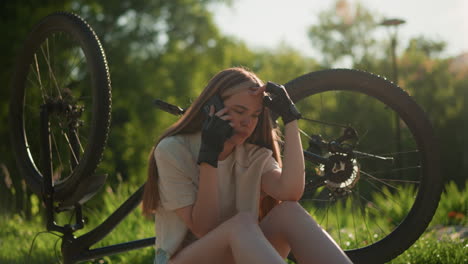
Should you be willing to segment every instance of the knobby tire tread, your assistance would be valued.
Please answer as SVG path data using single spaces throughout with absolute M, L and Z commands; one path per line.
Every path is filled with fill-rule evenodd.
M 29 66 L 32 61 L 32 57 L 35 51 L 48 36 L 55 32 L 65 32 L 76 38 L 85 55 L 93 83 L 92 88 L 93 102 L 91 131 L 85 151 L 77 166 L 69 177 L 54 186 L 54 199 L 59 202 L 67 198 L 73 193 L 80 182 L 88 182 L 93 180 L 93 174 L 102 158 L 110 125 L 111 103 L 111 84 L 109 70 L 103 48 L 96 34 L 89 24 L 77 15 L 66 12 L 58 12 L 50 15 L 41 20 L 29 34 L 17 63 L 11 85 L 10 116 L 11 139 L 15 156 L 20 172 L 33 192 L 41 196 L 43 178 L 36 166 L 37 160 L 33 161 L 27 151 L 23 121 L 24 88 Z
M 411 209 L 406 217 L 395 230 L 381 240 L 366 247 L 346 251 L 347 255 L 351 258 L 354 263 L 383 263 L 389 261 L 402 253 L 414 243 L 427 228 L 437 208 L 443 187 L 443 179 L 440 174 L 438 144 L 431 125 L 426 115 L 413 99 L 401 88 L 382 77 L 369 73 L 357 70 L 343 69 L 333 69 L 314 72 L 301 76 L 285 84 L 286 88 L 294 103 L 304 98 L 324 91 L 343 90 L 360 92 L 377 98 L 394 109 L 403 118 L 410 128 L 421 151 L 422 161 L 425 170 L 422 177 L 417 196 Z

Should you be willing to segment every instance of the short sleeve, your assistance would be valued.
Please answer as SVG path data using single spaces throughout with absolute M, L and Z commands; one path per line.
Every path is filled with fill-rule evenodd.
M 164 138 L 158 145 L 155 151 L 154 157 L 156 160 L 159 178 L 158 183 L 159 192 L 162 206 L 167 210 L 173 210 L 194 204 L 196 199 L 197 188 L 194 179 L 194 174 L 199 173 L 192 156 L 184 144 L 172 138 Z
M 269 154 L 266 161 L 262 171 L 262 176 L 263 174 L 276 169 L 281 170 L 281 169 L 278 163 L 274 158 L 272 155 L 272 151 L 270 150 L 268 150 Z
M 239 156 L 238 160 L 244 167 L 255 166 L 259 168 L 262 175 L 267 172 L 277 169 L 282 170 L 278 163 L 273 156 L 273 151 L 267 148 L 252 144 L 246 144 L 245 149 L 237 154 Z

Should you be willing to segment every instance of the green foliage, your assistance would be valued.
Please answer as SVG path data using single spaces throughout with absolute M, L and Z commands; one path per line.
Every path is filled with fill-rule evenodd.
M 208 8 L 209 4 L 228 1 L 204 0 L 149 1 L 145 0 L 100 1 L 90 0 L 82 1 L 68 0 L 64 1 L 8 1 L 1 4 L 0 28 L 3 36 L 10 41 L 1 41 L 0 78 L 6 89 L 0 89 L 0 119 L 5 124 L 7 119 L 9 91 L 6 86 L 10 81 L 15 58 L 28 32 L 41 18 L 54 11 L 65 10 L 78 13 L 92 25 L 103 44 L 109 63 L 113 87 L 112 125 L 107 148 L 97 173 L 109 173 L 109 185 L 84 207 L 84 213 L 89 219 L 86 229 L 77 233 L 83 233 L 102 222 L 103 218 L 111 214 L 145 179 L 147 156 L 157 136 L 178 118 L 157 110 L 152 106 L 152 100 L 157 98 L 185 107 L 197 96 L 211 77 L 221 69 L 234 66 L 245 66 L 256 72 L 263 79 L 284 83 L 305 73 L 328 67 L 343 61 L 350 61 L 353 67 L 388 76 L 391 69 L 390 61 L 382 51 L 389 49 L 388 45 L 371 37 L 379 17 L 361 5 L 353 7 L 345 1 L 339 1 L 329 10 L 319 15 L 319 23 L 310 28 L 309 35 L 315 47 L 320 50 L 323 57 L 320 64 L 283 44 L 272 50 L 252 50 L 242 42 L 220 33 Z M 398 56 L 399 82 L 427 112 L 440 139 L 442 172 L 448 183 L 430 229 L 416 244 L 391 263 L 466 263 L 467 247 L 460 241 L 438 240 L 437 229 L 442 225 L 467 226 L 468 198 L 466 176 L 468 166 L 466 156 L 467 142 L 466 138 L 468 69 L 453 69 L 454 58 L 440 58 L 446 43 L 421 36 L 411 40 L 402 54 Z M 8 140 L 0 145 L 0 211 L 0 263 L 27 263 L 29 246 L 35 234 L 44 229 L 43 210 L 40 200 L 26 189 L 25 183 L 18 174 Z M 405 215 L 413 200 L 414 191 L 409 186 L 396 194 L 385 188 L 382 193 L 373 195 L 370 203 L 358 206 L 350 201 L 339 202 L 325 214 L 323 210 L 311 211 L 316 218 L 327 222 L 327 228 L 344 248 L 353 248 L 383 236 L 380 229 L 389 230 Z M 355 121 L 364 120 L 375 127 L 378 138 L 388 136 L 389 128 L 384 114 L 384 109 L 371 105 L 365 110 L 361 99 L 345 100 L 341 96 L 314 98 L 299 107 L 311 118 L 319 117 L 336 120 L 351 118 Z M 153 236 L 154 222 L 145 220 L 137 210 L 97 246 L 103 246 Z M 35 263 L 57 263 L 54 248 L 57 236 L 42 233 L 36 240 L 31 256 Z M 92 263 L 152 263 L 153 251 L 149 248 L 96 260 Z M 363 207 L 365 212 L 357 215 L 370 220 L 367 227 L 355 227 L 353 215 L 348 212 Z M 64 212 L 56 220 L 63 224 L 69 222 L 71 215 Z M 7 126 L 1 126 L 0 137 L 7 139 L 9 131 Z M 355 108 L 366 114 L 350 116 L 342 113 L 356 112 Z M 388 197 L 402 202 L 399 206 L 393 206 Z
M 147 156 L 158 134 L 176 120 L 164 113 L 158 112 L 152 104 L 153 100 L 157 98 L 186 107 L 192 98 L 200 92 L 208 78 L 216 67 L 212 53 L 221 37 L 206 6 L 210 1 L 121 1 L 116 5 L 111 1 L 98 2 L 88 1 L 86 5 L 75 3 L 75 10 L 91 23 L 103 41 L 109 63 L 113 85 L 113 106 L 111 131 L 109 141 L 101 167 L 103 173 L 121 174 L 124 180 L 134 183 L 142 183 L 145 179 Z M 115 177 L 110 180 L 115 182 Z
M 381 192 L 375 193 L 373 199 L 374 203 L 376 204 L 379 209 L 378 214 L 385 215 L 389 222 L 394 223 L 398 223 L 402 221 L 406 216 L 413 205 L 416 193 L 414 186 L 409 185 L 400 187 L 398 191 L 392 193 L 389 188 L 385 187 L 382 188 Z M 393 228 L 397 226 L 392 226 Z
M 351 249 L 363 247 L 375 242 L 387 235 L 406 217 L 414 201 L 415 191 L 412 186 L 401 186 L 397 192 L 393 191 L 383 186 L 381 192 L 374 192 L 366 198 L 358 191 L 347 198 L 334 201 L 328 201 L 325 205 L 305 203 L 303 206 L 308 209 L 312 216 L 322 227 L 326 229 L 342 248 L 347 249 Z
M 431 226 L 442 225 L 446 226 L 449 225 L 468 226 L 468 192 L 465 190 L 468 190 L 468 181 L 465 181 L 465 187 L 459 187 L 452 181 L 445 185 L 445 189 L 442 195 L 439 205 L 439 209 L 437 210 L 432 223 Z
M 279 83 L 285 83 L 293 79 L 302 75 L 319 69 L 320 67 L 315 60 L 303 57 L 300 52 L 289 47 L 284 44 L 282 44 L 274 50 L 266 50 L 257 52 L 253 59 L 253 63 L 245 63 L 245 65 L 252 65 L 250 68 L 265 80 L 270 80 Z
M 374 192 L 366 199 L 366 203 L 358 202 L 352 195 L 344 199 L 322 203 L 316 203 L 304 202 L 303 205 L 320 225 L 325 228 L 341 247 L 345 249 L 353 249 L 362 247 L 381 239 L 394 229 L 407 215 L 413 204 L 416 193 L 414 186 L 408 185 L 403 185 L 398 188 L 398 191 L 384 187 L 378 192 Z M 467 226 L 467 214 L 468 188 L 467 190 L 468 181 L 465 181 L 465 188 L 460 188 L 453 182 L 446 184 L 444 192 L 442 196 L 436 213 L 426 233 L 430 237 L 428 240 L 434 239 L 436 233 L 440 239 L 441 228 L 451 226 L 458 230 L 463 227 Z M 463 241 L 458 241 L 452 245 L 444 245 L 440 247 L 455 248 L 460 247 Z M 319 195 L 314 198 L 322 199 Z M 425 244 L 432 243 L 424 241 Z M 428 256 L 420 256 L 424 258 Z M 419 244 L 420 247 L 424 245 Z
M 63 10 L 75 12 L 84 18 L 92 26 L 102 43 L 108 59 L 112 83 L 112 122 L 107 146 L 104 153 L 104 157 L 97 170 L 97 174 L 109 174 L 108 183 L 112 186 L 119 184 L 117 174 L 126 182 L 141 184 L 146 180 L 147 161 L 150 150 L 160 134 L 178 118 L 156 109 L 152 102 L 157 98 L 186 108 L 201 91 L 212 76 L 224 68 L 235 66 L 243 66 L 263 72 L 268 79 L 285 81 L 305 72 L 312 71 L 316 64 L 310 59 L 304 59 L 299 52 L 283 47 L 270 51 L 253 52 L 243 42 L 221 35 L 208 8 L 208 4 L 230 2 L 228 1 L 199 1 L 195 0 L 171 1 L 81 1 L 69 0 L 58 6 L 47 2 L 41 7 L 33 5 L 25 7 L 23 3 L 9 4 L 18 14 L 14 16 L 8 15 L 4 16 L 6 24 L 18 29 L 15 38 L 11 38 L 6 49 L 2 56 L 7 56 L 3 68 L 9 70 L 5 72 L 3 83 L 7 83 L 11 75 L 10 64 L 13 64 L 20 43 L 24 42 L 26 33 L 43 17 L 54 11 Z M 2 195 L 15 202 L 7 204 L 7 211 L 24 210 L 28 215 L 31 211 L 29 201 L 30 193 L 23 191 L 24 183 L 18 175 L 9 144 L 2 144 L 0 160 L 8 172 L 2 178 L 12 175 L 13 185 L 7 188 L 1 183 Z M 0 116 L 6 120 L 8 109 L 8 89 L 2 89 Z M 0 133 L 4 138 L 8 138 L 8 126 L 0 127 Z M 16 197 L 12 197 L 11 190 L 16 190 Z M 278 69 L 273 68 L 270 64 L 274 64 Z M 33 126 L 29 130 L 37 130 Z M 12 204 L 18 207 L 13 209 Z
M 55 250 L 59 250 L 56 245 L 61 246 L 55 242 L 60 241 L 58 237 L 49 233 L 38 233 L 44 231 L 45 227 L 39 217 L 34 217 L 32 221 L 26 221 L 21 215 L 16 214 L 7 217 L 5 216 L 0 216 L 0 224 L 1 228 L 0 233 L 0 263 L 53 263 L 56 258 Z M 31 249 L 31 255 L 29 253 Z
M 370 36 L 377 26 L 376 22 L 378 18 L 370 11 L 359 3 L 354 6 L 345 0 L 337 0 L 331 8 L 320 13 L 318 17 L 319 21 L 318 24 L 311 26 L 308 33 L 314 47 L 321 51 L 324 66 L 330 67 L 336 63 L 345 60 L 350 60 L 354 64 L 369 60 L 375 55 L 373 48 L 375 48 L 376 40 Z
M 451 224 L 466 226 L 466 216 L 463 222 L 447 222 L 447 213 L 456 210 L 466 210 L 466 205 L 468 190 L 457 188 L 454 183 L 447 184 L 436 215 L 432 221 L 431 226 L 412 247 L 389 263 L 465 263 L 467 254 L 466 239 L 451 237 L 456 230 L 455 226 L 451 226 L 454 230 L 442 233 L 442 225 Z M 30 222 L 18 215 L 0 216 L 0 263 L 32 263 L 31 259 L 36 263 L 58 263 L 60 242 L 56 243 L 58 238 L 50 234 L 40 234 L 35 241 L 30 256 L 29 251 L 35 235 L 46 229 L 40 214 L 36 214 Z M 78 236 L 90 230 L 100 223 L 138 188 L 134 185 L 121 183 L 115 188 L 107 187 L 102 200 L 101 208 L 85 206 L 83 215 L 88 218 L 85 230 L 77 231 Z M 96 247 L 120 243 L 131 240 L 150 237 L 154 235 L 154 222 L 150 220 L 145 220 L 138 209 L 134 211 L 107 237 L 96 245 Z M 346 209 L 353 205 L 346 203 L 338 204 L 336 208 L 328 210 L 329 223 L 327 228 L 338 242 L 339 239 L 336 232 L 338 224 L 341 235 L 342 246 L 346 248 L 354 248 L 359 240 L 372 239 L 377 239 L 373 233 L 369 235 L 365 230 L 358 232 L 358 237 L 354 237 L 352 214 L 346 214 Z M 388 208 L 388 199 L 409 198 L 415 194 L 411 188 L 407 188 L 383 200 L 378 193 L 375 198 L 376 206 L 387 211 L 370 216 L 369 225 L 385 227 L 389 216 L 400 217 L 399 211 Z M 84 263 L 151 263 L 154 256 L 153 247 L 148 247 L 143 249 L 135 250 L 86 262 Z M 61 214 L 57 221 L 62 224 L 70 222 L 70 215 Z M 315 215 L 315 219 L 319 222 L 321 215 Z M 321 225 L 325 227 L 325 223 Z
M 463 136 L 466 135 L 468 110 L 466 103 L 468 80 L 468 67 L 459 61 L 466 60 L 466 54 L 453 58 L 446 58 L 440 57 L 446 46 L 444 41 L 429 39 L 424 36 L 415 36 L 407 43 L 398 43 L 396 58 L 398 75 L 398 85 L 408 92 L 427 114 L 433 125 L 437 137 L 439 141 L 442 172 L 447 181 L 453 180 L 459 186 L 463 186 L 468 169 L 468 159 L 466 159 L 467 141 Z M 379 25 L 380 15 L 376 14 L 361 4 L 353 4 L 345 0 L 337 0 L 329 9 L 319 13 L 319 23 L 309 28 L 309 36 L 313 45 L 321 51 L 322 65 L 330 66 L 344 62 L 351 62 L 351 67 L 364 70 L 388 77 L 393 77 L 391 51 L 391 43 L 376 39 L 374 33 Z M 396 38 L 398 42 L 396 28 L 391 28 L 388 39 Z M 398 50 L 403 50 L 403 54 L 398 54 Z
M 390 71 L 390 60 L 381 52 L 389 48 L 386 43 L 374 39 L 372 35 L 379 17 L 361 5 L 352 6 L 345 1 L 338 1 L 330 9 L 319 15 L 319 23 L 310 28 L 310 36 L 314 46 L 322 52 L 323 60 L 320 64 L 283 44 L 272 50 L 252 50 L 243 42 L 221 34 L 213 21 L 213 16 L 208 7 L 212 4 L 230 2 L 213 0 L 199 1 L 193 0 L 161 1 L 131 0 L 115 1 L 75 1 L 69 0 L 58 3 L 53 1 L 33 3 L 7 1 L 2 9 L 1 24 L 2 34 L 10 40 L 1 43 L 2 53 L 0 80 L 5 84 L 9 83 L 15 58 L 28 31 L 44 16 L 54 11 L 61 10 L 73 11 L 85 18 L 92 26 L 101 40 L 109 62 L 113 87 L 112 123 L 107 147 L 97 173 L 109 174 L 108 183 L 113 188 L 120 184 L 119 176 L 125 184 L 139 185 L 145 182 L 148 154 L 159 134 L 178 118 L 154 109 L 152 101 L 157 98 L 185 107 L 196 97 L 210 78 L 221 69 L 233 66 L 245 66 L 258 73 L 261 79 L 284 83 L 305 73 L 324 68 L 343 60 L 350 60 L 355 68 L 363 69 L 386 76 Z M 442 171 L 447 181 L 452 180 L 459 186 L 463 186 L 467 169 L 465 129 L 468 113 L 465 105 L 468 82 L 468 71 L 452 69 L 453 58 L 440 58 L 445 43 L 422 36 L 413 39 L 398 58 L 400 73 L 400 86 L 404 87 L 427 112 L 440 139 Z M 336 96 L 312 99 L 299 107 L 311 118 L 319 117 L 346 121 L 347 118 L 373 125 L 374 133 L 378 138 L 388 138 L 390 129 L 383 109 L 372 105 L 365 109 L 360 100 L 338 100 Z M 0 163 L 2 167 L 0 175 L 1 211 L 18 212 L 29 218 L 41 213 L 18 173 L 8 140 L 0 145 Z M 0 89 L 0 120 L 6 120 L 8 113 L 8 89 Z M 107 193 L 102 192 L 90 202 L 91 207 L 98 206 Z M 8 126 L 1 126 L 0 133 L 1 138 L 8 138 Z M 350 116 L 342 113 L 356 113 L 355 109 L 364 114 Z
M 42 232 L 46 229 L 42 219 L 42 214 L 34 214 L 32 221 L 27 221 L 22 217 L 18 215 L 0 217 L 0 225 L 1 229 L 0 234 L 0 263 L 60 263 L 61 258 L 60 249 L 61 242 L 58 237 L 50 232 Z M 105 246 L 154 236 L 154 222 L 144 219 L 139 210 L 136 210 L 130 214 L 103 240 L 96 244 L 93 248 Z M 106 188 L 103 200 L 99 207 L 96 208 L 84 207 L 83 213 L 86 220 L 87 218 L 85 229 L 76 232 L 75 235 L 79 236 L 89 231 L 98 225 L 107 217 L 137 189 L 127 184 L 121 184 L 114 190 L 110 187 Z M 153 247 L 148 247 L 140 250 L 134 250 L 129 252 L 106 257 L 86 262 L 89 263 L 152 263 L 154 256 Z M 60 225 L 68 223 L 73 219 L 71 213 L 61 213 L 55 221 Z M 38 234 L 38 238 L 33 241 L 33 238 Z
M 465 263 L 468 261 L 468 248 L 464 240 L 456 239 L 455 240 L 448 237 L 442 237 L 434 231 L 429 231 L 422 236 L 412 247 L 396 258 L 388 263 L 395 264 L 419 264 L 417 263 L 438 264 Z
M 138 208 L 131 213 L 105 238 L 96 244 L 93 248 L 102 247 L 120 243 L 152 237 L 154 236 L 154 221 L 145 219 Z M 107 187 L 105 193 L 102 197 L 101 203 L 98 208 L 89 207 L 85 208 L 84 213 L 88 218 L 86 228 L 76 233 L 77 236 L 84 234 L 92 229 L 101 223 L 123 203 L 127 199 L 136 191 L 136 187 L 129 184 L 125 184 L 121 182 L 115 188 Z M 153 246 L 128 252 L 102 258 L 103 263 L 151 263 L 154 257 L 154 251 Z M 97 259 L 95 263 L 101 263 Z
M 13 72 L 13 67 L 16 63 L 15 59 L 25 40 L 27 34 L 39 20 L 54 11 L 69 8 L 68 1 L 48 1 L 46 5 L 41 1 L 2 1 L 0 4 L 0 33 L 5 41 L 0 41 L 0 48 L 2 52 L 0 55 L 0 81 L 2 84 L 0 91 L 0 120 L 2 124 L 0 128 L 0 138 L 4 139 L 0 145 L 0 163 L 4 169 L 0 175 L 0 192 L 2 196 L 0 204 L 0 211 L 14 211 L 19 212 L 25 209 L 24 212 L 29 218 L 29 197 L 30 193 L 25 190 L 24 181 L 19 177 L 12 151 L 10 147 L 8 126 L 9 86 Z M 14 194 L 10 191 L 6 191 L 2 181 L 8 174 L 12 184 L 8 187 L 15 190 Z M 9 173 L 4 173 L 6 169 Z
M 463 144 L 467 141 L 463 137 L 466 133 L 466 126 L 459 126 L 465 122 L 467 108 L 464 94 L 468 80 L 468 75 L 460 72 L 459 78 L 454 78 L 454 72 L 451 70 L 453 59 L 442 59 L 429 57 L 426 49 L 421 50 L 417 49 L 415 45 L 410 46 L 401 58 L 399 63 L 401 71 L 400 85 L 406 89 L 415 99 L 426 112 L 432 123 L 439 142 L 442 172 L 447 181 L 454 180 L 459 186 L 463 185 L 468 167 L 464 166 L 463 162 L 466 151 Z

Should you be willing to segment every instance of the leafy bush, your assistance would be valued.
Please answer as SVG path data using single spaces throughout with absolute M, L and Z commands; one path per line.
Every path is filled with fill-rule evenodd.
M 466 214 L 468 213 L 468 179 L 463 188 L 458 188 L 456 184 L 452 181 L 445 185 L 445 189 L 441 197 L 440 203 L 432 222 L 430 226 L 439 225 L 454 225 L 467 226 L 468 224 L 467 218 Z

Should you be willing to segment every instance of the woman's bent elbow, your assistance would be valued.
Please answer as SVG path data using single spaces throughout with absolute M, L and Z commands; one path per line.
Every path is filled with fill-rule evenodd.
M 302 198 L 304 191 L 303 189 L 299 190 L 292 190 L 288 192 L 283 194 L 284 195 L 280 195 L 282 196 L 277 198 L 280 198 L 277 200 L 286 201 L 292 201 L 296 202 L 300 200 Z
M 289 201 L 298 202 L 302 197 L 303 193 L 299 193 L 301 194 L 295 194 L 288 197 L 284 200 L 282 201 Z

